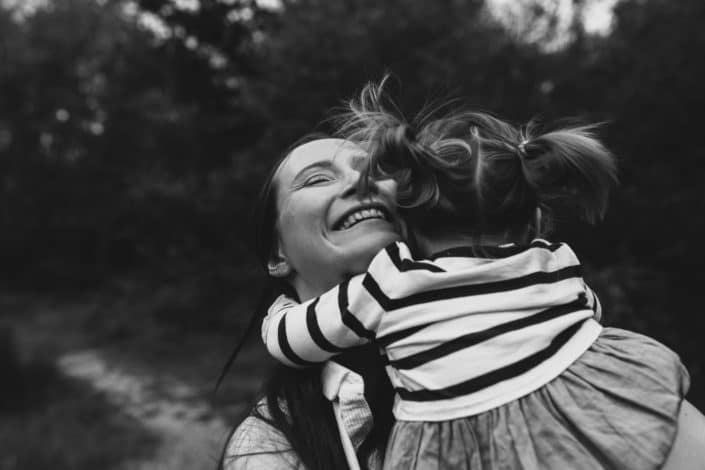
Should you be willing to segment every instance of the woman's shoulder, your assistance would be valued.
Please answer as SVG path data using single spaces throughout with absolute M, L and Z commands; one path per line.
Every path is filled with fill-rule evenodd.
M 265 400 L 261 400 L 250 415 L 241 422 L 234 431 L 228 442 L 223 460 L 223 470 L 287 470 L 304 468 L 284 434 L 270 423 L 271 414 Z

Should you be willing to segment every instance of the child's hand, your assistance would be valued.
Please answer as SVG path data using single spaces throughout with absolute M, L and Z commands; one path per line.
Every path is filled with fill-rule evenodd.
M 267 335 L 271 319 L 282 314 L 290 308 L 298 304 L 295 300 L 283 294 L 275 300 L 269 308 L 267 315 L 263 320 L 261 332 L 263 341 L 267 342 Z
M 600 301 L 595 292 L 584 283 L 584 286 L 586 290 L 586 305 L 594 311 L 593 319 L 598 322 L 601 322 L 602 314 L 602 309 Z

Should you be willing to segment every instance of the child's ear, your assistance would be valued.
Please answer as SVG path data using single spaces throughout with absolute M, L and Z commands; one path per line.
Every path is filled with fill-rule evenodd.
M 288 276 L 292 273 L 293 269 L 282 252 L 278 248 L 277 253 L 272 254 L 269 261 L 267 266 L 268 270 L 270 276 L 278 278 L 284 278 Z

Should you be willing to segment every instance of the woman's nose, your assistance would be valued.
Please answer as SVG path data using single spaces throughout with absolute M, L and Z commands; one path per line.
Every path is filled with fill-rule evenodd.
M 346 171 L 345 175 L 343 191 L 342 197 L 349 197 L 357 193 L 360 180 L 360 172 L 351 168 L 350 170 Z
M 362 172 L 356 169 L 351 169 L 346 175 L 345 185 L 342 197 L 349 197 L 353 196 L 362 197 L 376 193 L 378 189 L 376 183 L 373 179 L 367 178 L 366 177 L 364 182 Z

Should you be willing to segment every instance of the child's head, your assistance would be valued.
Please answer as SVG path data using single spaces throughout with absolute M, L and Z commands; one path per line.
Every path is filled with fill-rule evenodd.
M 517 127 L 487 114 L 475 112 L 452 112 L 442 116 L 420 116 L 409 124 L 398 113 L 387 111 L 381 89 L 383 83 L 377 86 L 370 84 L 363 90 L 359 100 L 351 102 L 342 127 L 345 138 L 355 141 L 370 153 L 368 177 L 386 175 L 395 178 L 399 184 L 398 203 L 411 229 L 426 236 L 447 233 L 462 233 L 475 235 L 480 241 L 485 235 L 511 240 L 544 235 L 554 217 L 578 217 L 593 223 L 599 221 L 605 213 L 609 189 L 616 183 L 616 165 L 612 156 L 593 134 L 594 126 L 563 127 L 541 133 L 533 124 Z M 537 223 L 537 213 L 541 213 L 541 224 Z

